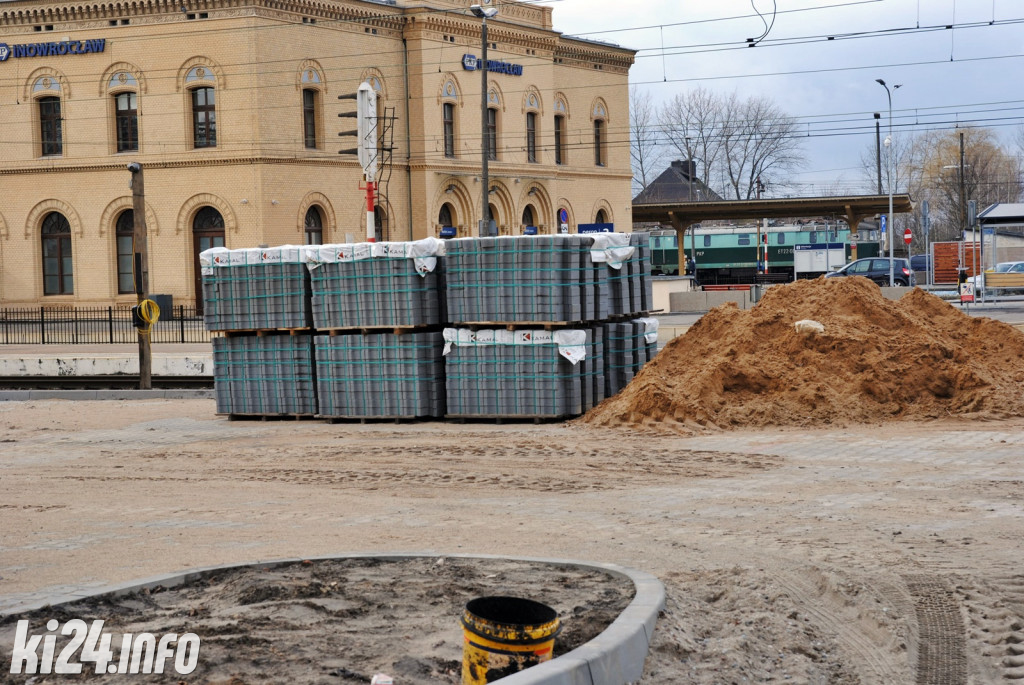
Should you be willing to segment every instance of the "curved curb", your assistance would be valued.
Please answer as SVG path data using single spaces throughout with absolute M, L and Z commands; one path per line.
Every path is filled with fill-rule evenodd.
M 160 575 L 101 588 L 84 589 L 1 610 L 0 618 L 107 594 L 119 596 L 158 586 L 169 588 L 198 580 L 212 572 L 249 567 L 269 569 L 309 561 L 323 561 L 347 559 L 368 559 L 401 560 L 439 557 L 463 559 L 488 559 L 521 561 L 570 566 L 585 570 L 599 571 L 630 580 L 635 586 L 635 597 L 609 627 L 592 640 L 564 655 L 502 679 L 504 685 L 619 685 L 640 680 L 659 612 L 665 607 L 665 588 L 656 577 L 645 572 L 613 564 L 549 558 L 509 557 L 494 555 L 417 553 L 398 554 L 367 553 L 321 556 L 226 564 L 192 569 L 177 573 Z

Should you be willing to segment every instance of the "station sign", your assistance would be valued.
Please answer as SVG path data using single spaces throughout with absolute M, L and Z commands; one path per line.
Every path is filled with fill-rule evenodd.
M 592 233 L 609 233 L 614 232 L 614 224 L 610 223 L 591 223 L 589 224 L 578 224 L 577 232 L 581 234 Z
M 499 60 L 488 60 L 486 69 L 489 73 L 504 74 L 519 76 L 523 75 L 523 65 L 510 63 Z M 476 55 L 470 54 L 465 54 L 462 59 L 463 69 L 469 71 L 473 71 L 481 68 L 481 60 Z
M 6 61 L 10 58 L 44 57 L 98 53 L 104 52 L 106 39 L 75 40 L 8 45 L 0 42 L 0 62 Z

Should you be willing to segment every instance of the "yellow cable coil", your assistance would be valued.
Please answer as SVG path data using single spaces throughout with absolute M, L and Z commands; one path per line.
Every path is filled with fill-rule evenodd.
M 160 309 L 157 303 L 150 299 L 143 299 L 138 306 L 138 313 L 140 318 L 147 324 L 145 329 L 139 329 L 140 333 L 145 335 L 149 335 L 153 327 L 158 320 L 160 315 Z

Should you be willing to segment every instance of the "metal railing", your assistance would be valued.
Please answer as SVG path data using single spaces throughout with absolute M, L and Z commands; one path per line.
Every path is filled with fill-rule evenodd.
M 138 338 L 129 307 L 103 307 L 66 307 L 0 308 L 0 344 L 123 344 L 136 342 Z M 206 330 L 202 316 L 198 315 L 194 306 L 172 306 L 170 313 L 164 310 L 151 332 L 151 342 L 156 343 L 201 343 L 210 341 L 212 335 Z

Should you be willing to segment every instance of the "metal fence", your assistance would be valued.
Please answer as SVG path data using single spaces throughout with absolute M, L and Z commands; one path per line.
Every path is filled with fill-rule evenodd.
M 130 307 L 76 307 L 0 308 L 0 344 L 103 344 L 132 343 L 137 341 L 137 331 L 133 325 Z M 198 315 L 194 306 L 179 305 L 161 312 L 161 316 L 151 331 L 151 342 L 156 343 L 201 343 L 210 341 L 211 335 L 205 328 L 202 315 Z

